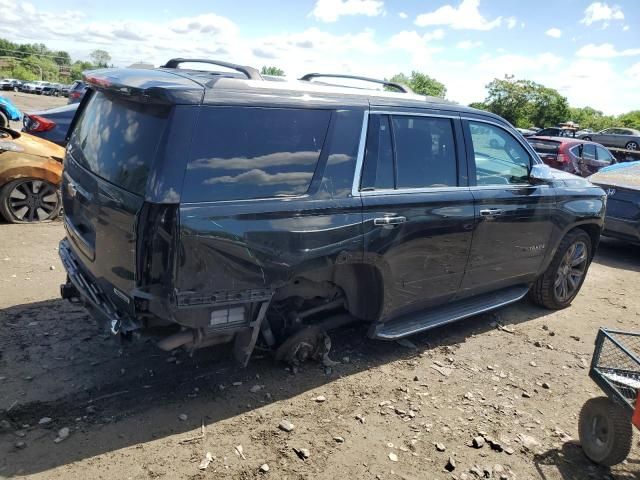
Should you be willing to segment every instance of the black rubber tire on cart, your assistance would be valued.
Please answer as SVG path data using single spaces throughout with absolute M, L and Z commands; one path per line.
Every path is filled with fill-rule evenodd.
M 587 457 L 594 462 L 604 466 L 612 466 L 620 463 L 626 459 L 631 449 L 633 436 L 633 430 L 630 413 L 622 406 L 615 403 L 607 397 L 599 397 L 588 400 L 582 407 L 579 418 L 579 436 L 582 448 Z
M 529 291 L 529 297 L 534 303 L 549 309 L 556 310 L 568 307 L 578 293 L 585 279 L 592 257 L 592 250 L 591 237 L 583 230 L 577 229 L 568 233 L 560 243 L 556 252 L 546 271 L 538 278 Z

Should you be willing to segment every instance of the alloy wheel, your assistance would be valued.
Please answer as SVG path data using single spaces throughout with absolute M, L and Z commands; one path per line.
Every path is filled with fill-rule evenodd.
M 557 297 L 562 303 L 572 297 L 577 291 L 580 286 L 588 264 L 587 247 L 583 241 L 576 241 L 567 250 L 557 270 L 554 285 L 554 290 Z
M 47 182 L 40 180 L 26 180 L 16 184 L 9 194 L 7 201 L 7 206 L 12 215 L 19 220 L 25 222 L 36 222 L 49 219 L 57 210 L 59 199 L 55 186 Z
M 631 150 L 638 150 L 639 148 L 638 144 L 639 143 L 631 141 L 633 142 L 628 142 L 626 145 L 626 149 Z

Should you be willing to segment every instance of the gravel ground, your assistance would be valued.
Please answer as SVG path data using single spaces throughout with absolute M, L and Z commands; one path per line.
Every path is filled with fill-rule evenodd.
M 577 441 L 577 416 L 584 401 L 600 394 L 587 373 L 598 326 L 637 330 L 640 318 L 640 248 L 608 240 L 602 244 L 580 295 L 569 309 L 551 313 L 524 302 L 411 338 L 414 347 L 365 339 L 365 328 L 355 327 L 332 334 L 334 346 L 330 356 L 339 363 L 330 370 L 312 362 L 295 372 L 273 364 L 268 354 L 257 352 L 246 370 L 234 365 L 226 348 L 203 350 L 190 357 L 182 352 L 171 355 L 140 339 L 124 346 L 97 328 L 82 308 L 58 299 L 58 287 L 65 277 L 55 249 L 64 232 L 60 222 L 38 225 L 0 225 L 0 477 L 37 479 L 159 478 L 390 479 L 464 479 L 487 478 L 561 480 L 640 479 L 638 435 L 628 461 L 608 471 L 587 461 Z M 481 449 L 468 445 L 481 434 L 485 439 Z M 205 471 L 198 468 L 208 451 L 212 459 Z M 295 425 L 289 433 L 278 427 L 283 419 Z M 456 467 L 450 473 L 444 468 L 452 461 Z M 267 463 L 269 472 L 259 470 Z

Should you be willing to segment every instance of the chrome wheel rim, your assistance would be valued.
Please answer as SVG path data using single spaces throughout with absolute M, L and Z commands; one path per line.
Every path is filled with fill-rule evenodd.
M 629 142 L 627 145 L 627 149 L 630 150 L 638 150 L 638 144 L 635 142 Z
M 17 219 L 24 222 L 36 222 L 50 219 L 57 209 L 59 200 L 55 187 L 47 182 L 39 180 L 25 180 L 15 185 L 9 194 L 7 201 L 7 206 L 12 215 Z
M 563 257 L 558 268 L 554 284 L 555 293 L 558 299 L 563 302 L 572 297 L 577 291 L 580 285 L 587 266 L 588 257 L 588 253 L 587 245 L 582 241 L 577 241 L 570 246 Z

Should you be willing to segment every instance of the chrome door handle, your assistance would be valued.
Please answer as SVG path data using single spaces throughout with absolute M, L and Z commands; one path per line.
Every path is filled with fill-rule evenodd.
M 383 217 L 374 219 L 374 225 L 379 226 L 389 226 L 398 225 L 406 222 L 406 217 L 402 216 L 387 216 Z
M 490 208 L 488 209 L 483 209 L 479 212 L 481 217 L 494 217 L 502 215 L 505 212 L 501 209 L 495 208 Z

